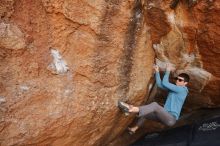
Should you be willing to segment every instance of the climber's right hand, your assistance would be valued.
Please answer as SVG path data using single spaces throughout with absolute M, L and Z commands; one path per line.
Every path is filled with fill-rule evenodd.
M 156 72 L 159 72 L 159 66 L 158 65 L 154 65 L 153 67 Z

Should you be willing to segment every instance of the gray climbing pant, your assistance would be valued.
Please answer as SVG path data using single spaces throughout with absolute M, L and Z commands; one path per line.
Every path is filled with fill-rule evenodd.
M 137 126 L 140 127 L 142 126 L 146 119 L 153 120 L 160 122 L 168 126 L 172 126 L 176 123 L 176 119 L 172 114 L 168 112 L 161 106 L 158 103 L 154 102 L 152 103 L 147 105 L 141 106 L 139 108 L 139 115 L 137 115 L 141 118 L 138 119 Z

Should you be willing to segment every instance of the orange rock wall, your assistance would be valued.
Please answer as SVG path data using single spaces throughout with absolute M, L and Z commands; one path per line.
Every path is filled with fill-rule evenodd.
M 2 0 L 0 12 L 1 16 L 0 29 L 0 57 L 1 61 L 0 72 L 0 86 L 1 106 L 0 115 L 1 119 L 0 128 L 0 142 L 2 146 L 17 145 L 49 145 L 58 146 L 101 145 L 106 144 L 120 134 L 124 130 L 125 126 L 129 121 L 125 119 L 116 106 L 118 100 L 135 101 L 140 104 L 143 100 L 145 95 L 148 91 L 148 83 L 151 77 L 152 69 L 148 66 L 152 66 L 154 59 L 154 51 L 150 49 L 150 44 L 145 42 L 148 40 L 146 36 L 147 28 L 142 26 L 143 22 L 141 11 L 141 5 L 133 1 L 77 1 L 68 0 L 66 1 L 58 0 L 52 1 L 44 0 L 40 1 L 24 0 L 15 1 L 11 0 Z

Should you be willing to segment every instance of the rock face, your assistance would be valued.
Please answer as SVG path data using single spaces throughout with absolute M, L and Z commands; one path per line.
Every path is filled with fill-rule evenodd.
M 181 1 L 174 10 L 169 7 L 170 1 L 152 0 L 147 1 L 135 0 L 122 1 L 114 0 L 98 0 L 94 1 L 88 0 L 79 1 L 65 0 L 43 0 L 39 1 L 11 0 L 1 0 L 0 9 L 0 116 L 0 142 L 2 146 L 21 145 L 49 145 L 53 146 L 106 145 L 126 145 L 130 142 L 123 135 L 126 128 L 133 120 L 135 116 L 125 117 L 116 106 L 119 99 L 137 105 L 142 104 L 149 99 L 149 95 L 154 84 L 152 67 L 155 61 L 163 71 L 165 62 L 170 62 L 175 66 L 176 70 L 172 75 L 182 72 L 187 72 L 191 75 L 190 94 L 184 108 L 184 113 L 190 113 L 202 107 L 219 107 L 220 86 L 219 82 L 220 74 L 219 56 L 220 38 L 219 18 L 220 4 L 217 0 L 209 1 L 204 0 L 196 1 L 190 6 L 186 1 Z M 147 129 L 163 128 L 156 123 L 152 123 Z M 155 97 L 157 101 L 162 100 L 159 89 Z

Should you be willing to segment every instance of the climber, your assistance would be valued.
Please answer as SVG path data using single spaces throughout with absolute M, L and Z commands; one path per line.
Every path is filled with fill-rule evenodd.
M 160 106 L 158 103 L 154 102 L 150 103 L 150 104 L 138 107 L 131 105 L 121 101 L 118 102 L 118 107 L 124 112 L 128 114 L 131 113 L 137 113 L 139 118 L 137 124 L 133 127 L 129 127 L 128 130 L 130 134 L 134 134 L 138 128 L 142 126 L 142 125 L 146 119 L 154 120 L 162 123 L 165 125 L 169 126 L 173 126 L 176 122 L 176 120 L 178 120 L 182 107 L 188 93 L 188 90 L 186 86 L 190 79 L 188 74 L 184 73 L 179 74 L 175 79 L 175 84 L 170 83 L 169 80 L 170 71 L 173 70 L 172 66 L 169 64 L 167 64 L 166 69 L 166 71 L 162 81 L 161 80 L 158 66 L 154 66 L 156 82 L 157 86 L 168 91 L 169 92 L 165 103 L 164 107 Z

